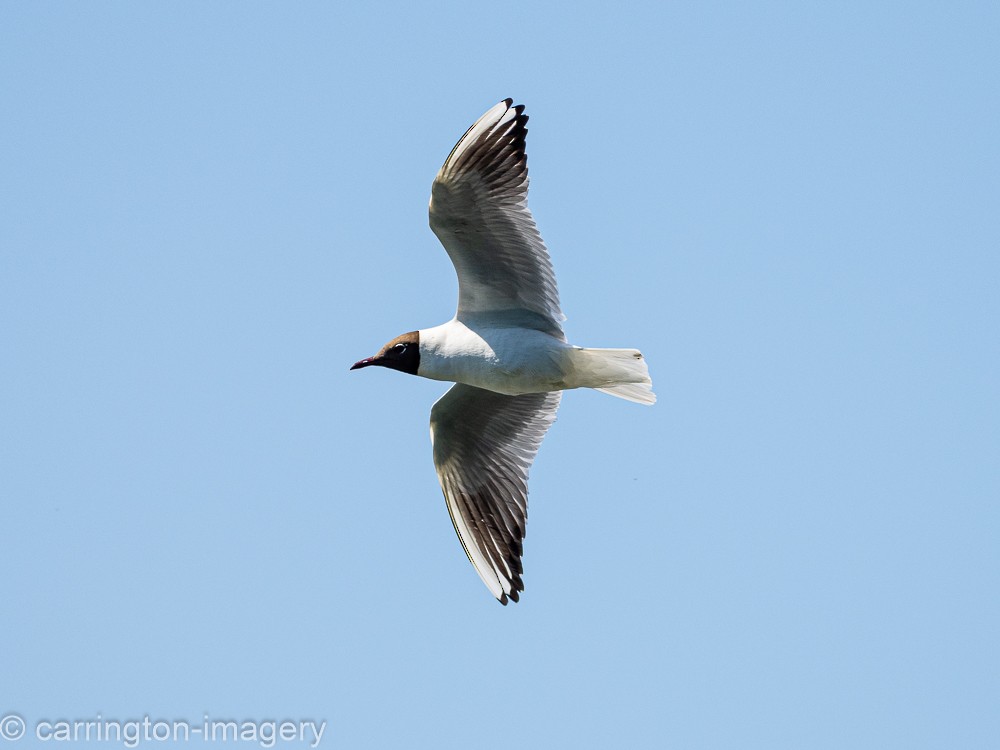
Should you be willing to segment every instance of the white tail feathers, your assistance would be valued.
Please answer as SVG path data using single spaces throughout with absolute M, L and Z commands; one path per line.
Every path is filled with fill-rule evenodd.
M 656 397 L 652 390 L 652 384 L 645 359 L 639 350 L 632 349 L 602 349 L 573 347 L 570 351 L 571 387 L 589 387 L 614 396 L 638 403 L 649 405 L 655 403 Z
M 637 403 L 648 405 L 653 405 L 656 401 L 656 396 L 652 389 L 651 382 L 642 384 L 627 384 L 615 386 L 595 388 L 598 391 Z

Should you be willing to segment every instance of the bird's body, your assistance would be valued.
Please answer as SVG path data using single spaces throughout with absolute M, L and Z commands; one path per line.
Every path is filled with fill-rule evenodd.
M 586 349 L 567 344 L 551 261 L 527 207 L 527 169 L 524 149 L 527 117 L 508 99 L 491 108 L 468 130 L 449 155 L 433 183 L 429 222 L 454 263 L 459 279 L 459 303 L 455 318 L 441 325 L 404 334 L 387 343 L 375 356 L 357 362 L 351 369 L 377 365 L 428 378 L 457 383 L 432 407 L 431 432 L 435 465 L 455 529 L 472 564 L 491 591 L 504 605 L 522 591 L 521 556 L 527 511 L 527 475 L 545 433 L 554 420 L 562 390 L 589 387 L 638 403 L 652 404 L 655 400 L 644 357 L 635 349 Z
M 454 319 L 442 325 L 419 331 L 420 345 L 420 365 L 416 374 L 430 379 L 462 383 L 508 395 L 559 391 L 586 387 L 600 389 L 614 388 L 631 378 L 639 379 L 640 374 L 645 372 L 645 365 L 639 352 L 635 350 L 583 349 L 536 329 L 517 327 L 490 327 Z M 616 354 L 623 364 L 616 364 Z M 594 364 L 604 365 L 604 371 Z
M 532 329 L 509 327 L 479 327 L 454 319 L 442 325 L 420 331 L 420 367 L 417 374 L 430 379 L 462 383 L 508 395 L 554 391 L 567 388 L 566 352 L 570 347 L 564 342 L 546 333 Z

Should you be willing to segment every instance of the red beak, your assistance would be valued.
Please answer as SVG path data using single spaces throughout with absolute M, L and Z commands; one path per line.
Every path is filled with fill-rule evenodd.
M 357 362 L 350 367 L 350 370 L 354 370 L 366 367 L 377 363 L 375 357 L 370 357 L 361 360 Z

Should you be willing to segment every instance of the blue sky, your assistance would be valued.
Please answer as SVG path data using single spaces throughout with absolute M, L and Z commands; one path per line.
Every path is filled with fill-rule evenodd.
M 0 713 L 21 715 L 30 734 L 42 719 L 326 719 L 323 747 L 982 748 L 1000 735 L 1000 335 L 1000 114 L 996 52 L 1000 15 L 994 3 L 572 3 L 212 3 L 4 3 L 0 13 L 0 477 L 3 662 Z M 441 323 L 454 313 L 456 279 L 425 218 L 432 177 L 466 126 L 507 95 L 528 107 L 531 206 L 555 261 L 570 341 L 587 346 L 636 346 L 645 351 L 660 400 L 651 410 L 592 392 L 568 392 L 532 471 L 523 601 L 504 609 L 489 596 L 456 541 L 431 463 L 427 415 L 446 386 L 386 371 L 347 372 L 396 333 Z

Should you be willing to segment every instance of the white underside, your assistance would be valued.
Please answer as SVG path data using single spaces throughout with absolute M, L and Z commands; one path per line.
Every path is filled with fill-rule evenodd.
M 431 379 L 462 383 L 509 395 L 516 395 L 588 387 L 636 402 L 650 404 L 656 401 L 645 360 L 639 351 L 632 349 L 593 349 L 576 347 L 538 330 L 512 327 L 494 328 L 479 326 L 472 328 L 454 319 L 443 325 L 420 331 L 420 364 L 417 374 Z

